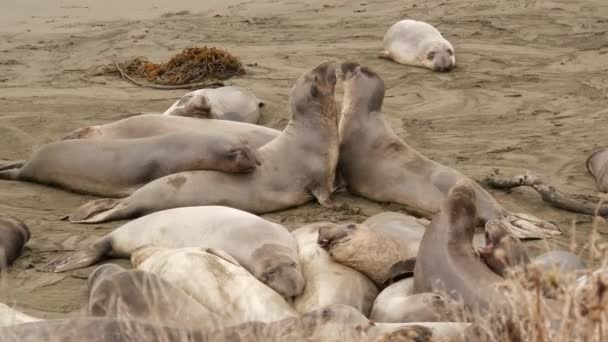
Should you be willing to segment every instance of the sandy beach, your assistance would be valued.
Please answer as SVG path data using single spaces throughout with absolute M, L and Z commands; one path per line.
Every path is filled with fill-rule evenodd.
M 215 0 L 48 1 L 20 0 L 0 3 L 0 159 L 25 159 L 39 146 L 57 140 L 75 128 L 113 121 L 141 113 L 162 112 L 186 91 L 141 88 L 113 76 L 85 77 L 98 66 L 140 55 L 161 63 L 188 46 L 212 46 L 225 49 L 242 59 L 247 75 L 226 82 L 251 90 L 266 103 L 260 124 L 281 130 L 289 120 L 288 93 L 298 75 L 325 60 L 356 61 L 378 71 L 387 85 L 384 110 L 397 134 L 418 151 L 479 181 L 496 168 L 509 175 L 529 170 L 540 175 L 564 192 L 588 195 L 597 194 L 596 184 L 583 165 L 591 149 L 608 144 L 608 2 L 604 0 L 523 1 L 519 0 L 476 1 L 456 0 L 375 1 Z M 14 216 L 26 222 L 33 234 L 24 254 L 1 280 L 0 302 L 16 301 L 18 309 L 39 317 L 63 317 L 75 314 L 87 301 L 86 277 L 93 267 L 68 273 L 45 273 L 38 269 L 50 260 L 85 246 L 125 222 L 89 225 L 70 224 L 59 219 L 92 197 L 25 182 L 0 181 L 0 214 Z M 435 73 L 425 69 L 403 66 L 376 57 L 388 26 L 405 17 L 433 23 L 455 47 L 458 67 L 450 73 Z M 292 228 L 314 221 L 361 222 L 367 217 L 386 210 L 404 211 L 400 206 L 376 203 L 341 193 L 335 198 L 342 208 L 328 211 L 315 203 L 263 216 Z M 568 228 L 576 223 L 578 240 L 583 240 L 590 230 L 591 217 L 551 208 L 531 189 L 517 189 L 509 193 L 489 190 L 508 210 L 533 214 Z M 543 248 L 548 244 L 566 248 L 571 241 L 566 237 L 532 244 Z M 120 265 L 128 266 L 128 260 L 119 260 Z

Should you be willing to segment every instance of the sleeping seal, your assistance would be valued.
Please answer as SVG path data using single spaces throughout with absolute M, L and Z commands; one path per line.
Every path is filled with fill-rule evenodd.
M 385 120 L 381 111 L 384 97 L 384 82 L 376 73 L 355 63 L 344 63 L 341 68 L 344 87 L 344 96 L 340 129 L 340 148 L 339 169 L 346 182 L 350 193 L 381 202 L 394 202 L 402 205 L 424 217 L 429 218 L 438 211 L 450 188 L 460 180 L 469 179 L 457 171 L 428 159 L 413 149 L 396 135 Z M 479 223 L 496 220 L 505 222 L 513 234 L 521 238 L 536 238 L 562 234 L 555 225 L 528 215 L 510 213 L 496 202 L 489 193 L 476 183 L 471 183 L 476 195 L 476 211 L 479 217 Z
M 91 245 L 71 255 L 58 258 L 47 265 L 50 270 L 61 272 L 87 267 L 109 256 L 127 258 L 136 250 L 145 246 L 155 246 L 172 248 L 191 247 L 217 248 L 225 251 L 232 256 L 246 269 L 261 281 L 285 297 L 292 297 L 301 293 L 305 283 L 297 254 L 297 243 L 286 228 L 249 213 L 228 207 L 213 206 L 177 208 L 154 213 L 129 222 L 123 225 Z
M 224 205 L 258 214 L 290 208 L 315 199 L 324 207 L 334 207 L 331 197 L 334 187 L 335 172 L 338 158 L 338 137 L 334 87 L 336 83 L 336 62 L 328 61 L 301 75 L 292 89 L 290 96 L 292 119 L 280 136 L 257 150 L 263 163 L 255 172 L 244 174 L 234 174 L 212 171 L 198 171 L 177 173 L 150 182 L 126 198 L 118 200 L 102 199 L 86 203 L 70 215 L 70 222 L 85 223 L 105 222 L 135 217 L 157 211 L 179 207 L 201 205 Z
M 448 71 L 455 67 L 456 63 L 454 49 L 451 43 L 445 39 L 442 35 L 436 28 L 429 24 L 421 21 L 409 20 L 401 20 L 390 27 L 384 37 L 383 44 L 384 50 L 379 55 L 380 58 L 385 58 L 401 64 L 424 67 L 432 70 L 441 72 Z
M 22 221 L 9 217 L 3 216 L 5 217 L 0 216 L 0 271 L 4 270 L 14 262 L 21 254 L 25 245 L 29 241 L 31 234 L 29 228 Z
M 188 93 L 183 96 L 162 114 L 165 115 L 170 115 L 212 119 L 219 119 L 243 122 L 254 124 L 258 122 L 260 115 L 260 109 L 263 105 L 263 102 L 250 92 L 235 86 L 223 86 L 225 87 L 200 89 Z

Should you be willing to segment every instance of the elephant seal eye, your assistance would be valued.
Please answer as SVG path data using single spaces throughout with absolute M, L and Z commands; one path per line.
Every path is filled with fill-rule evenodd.
M 432 51 L 427 54 L 427 59 L 432 60 L 433 60 L 434 56 L 435 56 L 435 52 L 432 52 Z

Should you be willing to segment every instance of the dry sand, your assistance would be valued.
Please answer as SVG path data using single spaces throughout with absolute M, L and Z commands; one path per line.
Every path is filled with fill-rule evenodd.
M 88 82 L 81 79 L 88 69 L 118 59 L 142 55 L 159 62 L 187 47 L 207 45 L 224 48 L 242 58 L 248 74 L 229 82 L 252 90 L 266 103 L 261 124 L 282 129 L 289 118 L 287 103 L 290 85 L 302 72 L 327 59 L 354 60 L 375 69 L 386 81 L 387 91 L 384 108 L 395 131 L 413 147 L 428 156 L 479 180 L 496 166 L 507 172 L 530 170 L 545 175 L 549 181 L 568 193 L 595 194 L 595 184 L 583 165 L 587 154 L 595 147 L 608 144 L 608 1 L 602 0 L 523 1 L 515 0 L 475 1 L 454 0 L 378 1 L 217 0 L 57 1 L 19 0 L 0 3 L 0 159 L 26 159 L 32 150 L 82 126 L 109 122 L 141 113 L 163 111 L 185 91 L 162 91 L 137 87 L 111 76 L 94 77 Z M 60 317 L 79 309 L 86 301 L 86 276 L 92 268 L 64 274 L 43 273 L 36 269 L 51 259 L 85 245 L 121 224 L 73 225 L 58 219 L 92 198 L 34 184 L 0 181 L 0 214 L 12 215 L 25 221 L 34 233 L 25 253 L 3 280 L 2 300 L 13 299 L 26 313 L 46 317 Z M 433 23 L 455 45 L 458 68 L 447 75 L 399 65 L 376 58 L 385 31 L 394 21 L 408 17 Z M 322 220 L 358 221 L 383 210 L 400 210 L 396 205 L 382 205 L 340 194 L 336 200 L 349 208 L 331 212 L 313 204 L 264 216 L 293 228 L 303 223 Z M 507 209 L 531 213 L 567 227 L 575 220 L 581 237 L 588 233 L 590 218 L 550 208 L 530 189 L 518 189 L 509 194 L 491 191 Z

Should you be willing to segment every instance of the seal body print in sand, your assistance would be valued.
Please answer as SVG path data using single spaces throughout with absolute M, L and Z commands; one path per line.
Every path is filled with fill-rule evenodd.
M 412 20 L 401 20 L 390 27 L 384 36 L 383 45 L 384 50 L 379 55 L 379 57 L 391 60 L 401 64 L 424 67 L 436 71 L 443 72 L 451 70 L 456 64 L 454 49 L 451 43 L 445 39 L 437 29 L 428 23 Z
M 598 148 L 592 152 L 590 156 L 586 159 L 586 166 L 588 170 L 594 177 L 597 183 L 598 189 L 603 192 L 608 192 L 608 148 Z
M 458 180 L 469 179 L 457 171 L 428 159 L 409 146 L 395 134 L 381 112 L 384 95 L 384 81 L 372 71 L 355 63 L 343 63 L 342 68 L 342 75 L 344 86 L 344 96 L 340 129 L 340 156 L 339 167 L 351 193 L 380 202 L 394 202 L 405 206 L 410 210 L 428 218 L 438 211 L 440 204 L 446 197 L 449 190 Z M 528 215 L 510 213 L 496 202 L 489 193 L 476 183 L 471 184 L 476 193 L 476 208 L 481 224 L 494 219 L 505 223 L 511 233 L 521 238 L 536 238 L 562 234 L 555 225 Z
M 132 257 L 132 263 L 138 269 L 156 274 L 187 293 L 220 319 L 223 326 L 227 326 L 251 321 L 270 322 L 289 317 L 296 317 L 297 313 L 281 296 L 258 280 L 235 260 L 224 252 L 220 250 L 196 248 L 190 248 L 170 249 L 158 247 L 145 247 L 135 252 Z
M 252 93 L 240 88 L 232 86 L 224 86 L 226 87 L 201 89 L 186 94 L 162 114 L 165 115 L 170 115 L 212 119 L 219 119 L 243 122 L 254 124 L 258 122 L 260 115 L 260 109 L 264 104 Z
M 149 182 L 164 176 L 184 171 L 205 170 L 217 170 L 227 172 L 251 172 L 260 164 L 253 150 L 245 144 L 240 142 L 238 138 L 184 131 L 146 138 L 114 140 L 66 140 L 48 144 L 39 149 L 21 166 L 14 164 L 16 168 L 0 170 L 0 179 L 28 181 L 56 186 L 79 193 L 113 197 L 122 197 L 130 195 L 138 188 Z
M 222 249 L 232 256 L 253 275 L 285 297 L 291 297 L 300 294 L 304 286 L 304 280 L 298 259 L 296 241 L 286 228 L 249 213 L 232 208 L 216 206 L 177 208 L 151 214 L 125 224 L 77 253 L 54 260 L 47 266 L 52 270 L 62 272 L 89 266 L 107 257 L 129 257 L 135 250 L 150 245 L 170 248 L 193 247 L 215 248 Z
M 0 271 L 11 265 L 21 254 L 26 243 L 27 243 L 31 236 L 29 228 L 22 221 L 9 217 L 4 217 L 0 216 Z
M 202 134 L 220 135 L 242 139 L 254 148 L 261 147 L 279 135 L 281 131 L 262 126 L 240 122 L 221 120 L 202 120 L 189 117 L 155 114 L 142 114 L 101 125 L 89 126 L 76 129 L 62 139 L 95 139 L 100 140 L 141 138 L 182 131 L 195 131 Z
M 255 172 L 244 174 L 231 174 L 213 171 L 199 171 L 178 173 L 150 182 L 128 197 L 120 200 L 103 199 L 87 203 L 76 210 L 70 217 L 71 222 L 89 223 L 110 221 L 129 218 L 157 211 L 179 207 L 201 205 L 224 205 L 258 214 L 290 208 L 307 202 L 315 198 L 323 206 L 332 207 L 331 195 L 334 189 L 335 170 L 338 158 L 338 141 L 337 118 L 334 95 L 334 87 L 336 83 L 336 62 L 325 62 L 302 75 L 292 89 L 290 99 L 292 118 L 281 135 L 257 151 L 262 164 Z

